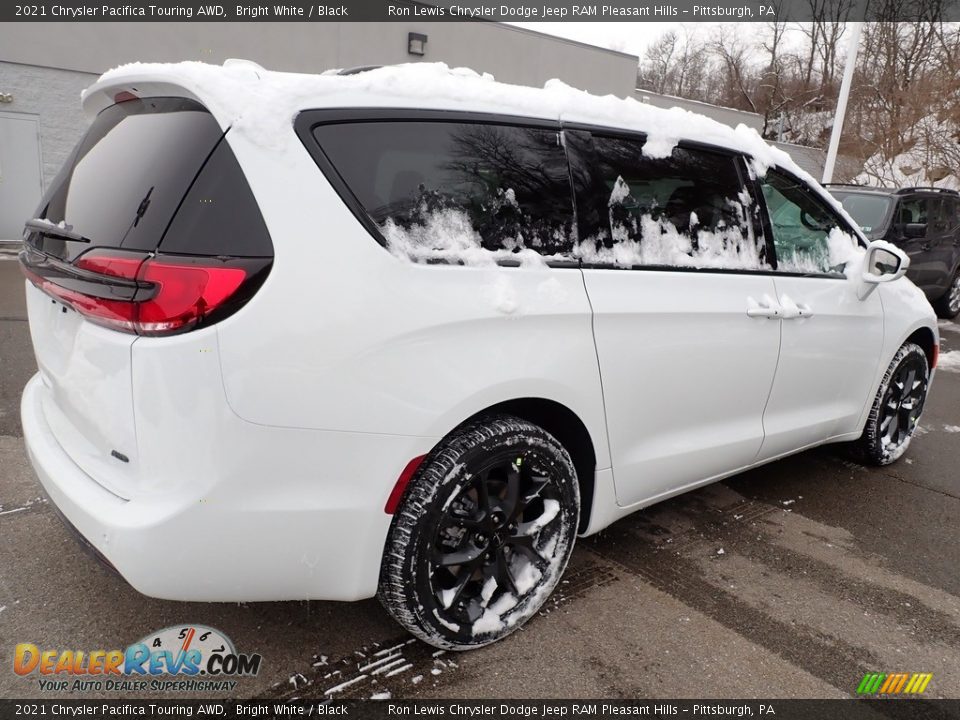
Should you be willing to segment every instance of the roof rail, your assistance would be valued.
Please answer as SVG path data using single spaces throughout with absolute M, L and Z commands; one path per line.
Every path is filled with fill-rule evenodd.
M 352 75 L 382 68 L 384 65 L 362 65 L 339 70 L 336 74 L 342 76 Z
M 843 187 L 856 188 L 864 190 L 887 191 L 894 191 L 894 188 L 883 186 L 874 186 L 855 183 L 833 182 L 822 183 L 823 187 Z
M 955 195 L 960 195 L 960 193 L 956 190 L 948 188 L 943 188 L 931 186 L 915 186 L 911 187 L 907 187 L 901 188 L 896 191 L 896 194 L 903 194 L 916 191 L 928 191 L 937 192 Z

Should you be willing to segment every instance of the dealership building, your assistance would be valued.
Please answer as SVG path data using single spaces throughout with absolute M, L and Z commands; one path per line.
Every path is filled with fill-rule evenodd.
M 733 125 L 741 123 L 760 129 L 761 117 L 755 114 L 660 95 L 636 89 L 638 60 L 636 56 L 492 22 L 430 23 L 413 22 L 319 23 L 78 22 L 80 23 L 0 24 L 0 241 L 18 239 L 27 218 L 89 122 L 80 110 L 80 92 L 107 69 L 132 61 L 155 62 L 198 60 L 218 64 L 234 56 L 250 59 L 269 69 L 313 73 L 328 69 L 440 60 L 452 66 L 466 66 L 509 83 L 540 86 L 553 77 L 596 94 L 612 94 L 666 107 L 677 105 Z M 822 150 L 785 146 L 799 164 L 815 175 L 823 165 Z

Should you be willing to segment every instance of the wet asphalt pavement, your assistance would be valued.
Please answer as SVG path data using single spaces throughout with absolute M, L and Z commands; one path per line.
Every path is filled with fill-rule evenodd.
M 120 649 L 152 632 L 173 625 L 199 623 L 223 630 L 241 651 L 263 654 L 260 676 L 239 681 L 232 697 L 364 697 L 387 692 L 394 698 L 669 697 L 851 697 L 865 672 L 933 672 L 926 696 L 960 698 L 960 371 L 939 371 L 917 436 L 904 460 L 886 469 L 862 468 L 829 447 L 803 453 L 653 507 L 579 543 L 562 584 L 538 617 L 504 642 L 468 654 L 441 653 L 405 635 L 374 600 L 355 603 L 303 602 L 232 604 L 176 603 L 141 596 L 83 552 L 44 499 L 24 453 L 18 410 L 21 389 L 35 370 L 16 263 L 0 259 L 0 697 L 122 697 L 123 693 L 41 694 L 35 677 L 17 677 L 12 670 L 14 644 L 28 641 L 46 649 Z M 960 350 L 960 324 L 941 323 L 942 351 Z

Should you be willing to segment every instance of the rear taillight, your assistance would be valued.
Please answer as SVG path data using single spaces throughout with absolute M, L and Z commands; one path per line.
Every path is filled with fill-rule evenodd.
M 94 249 L 84 254 L 72 264 L 75 274 L 41 273 L 26 262 L 22 263 L 25 275 L 41 290 L 72 307 L 91 321 L 116 330 L 148 336 L 168 335 L 187 331 L 213 318 L 224 316 L 244 302 L 261 282 L 269 260 L 155 256 Z

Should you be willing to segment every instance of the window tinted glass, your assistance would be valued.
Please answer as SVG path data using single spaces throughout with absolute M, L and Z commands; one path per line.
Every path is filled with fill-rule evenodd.
M 385 238 L 390 249 L 420 260 L 454 260 L 479 249 L 510 253 L 529 248 L 547 256 L 569 252 L 572 239 L 573 211 L 566 160 L 555 130 L 488 124 L 406 121 L 362 122 L 317 126 L 313 134 L 326 155 Z
M 943 200 L 942 210 L 944 217 L 944 222 L 948 232 L 955 232 L 960 224 L 960 199 L 953 197 L 945 197 Z
M 226 139 L 222 139 L 217 146 L 184 199 L 160 246 L 160 250 L 166 253 L 185 254 L 268 257 L 273 255 L 271 240 L 259 208 L 242 171 Z
M 869 235 L 876 235 L 881 233 L 887 224 L 887 216 L 894 200 L 888 196 L 874 193 L 859 193 L 833 192 L 834 196 L 841 201 L 844 208 L 857 223 L 862 231 Z
M 48 237 L 35 236 L 32 240 L 48 252 L 70 260 L 93 245 L 151 251 L 156 248 L 179 203 L 205 160 L 222 135 L 219 125 L 200 104 L 181 98 L 153 98 L 146 100 L 132 100 L 108 107 L 100 113 L 41 202 L 37 215 L 54 223 L 65 222 L 76 232 L 92 240 L 92 245 Z
M 921 196 L 913 196 L 901 199 L 897 207 L 896 222 L 901 225 L 919 223 L 928 223 L 930 214 L 929 198 Z
M 757 242 L 751 219 L 751 198 L 741 183 L 734 156 L 676 147 L 667 158 L 650 158 L 643 155 L 643 141 L 636 139 L 594 137 L 595 175 L 589 194 L 577 204 L 584 215 L 598 217 L 596 231 L 579 243 L 578 252 L 585 262 L 626 266 L 658 266 L 757 269 L 765 264 L 763 246 Z
M 779 271 L 803 273 L 829 273 L 842 271 L 842 263 L 855 243 L 854 239 L 844 232 L 837 216 L 803 184 L 787 176 L 771 170 L 760 181 L 770 221 Z

